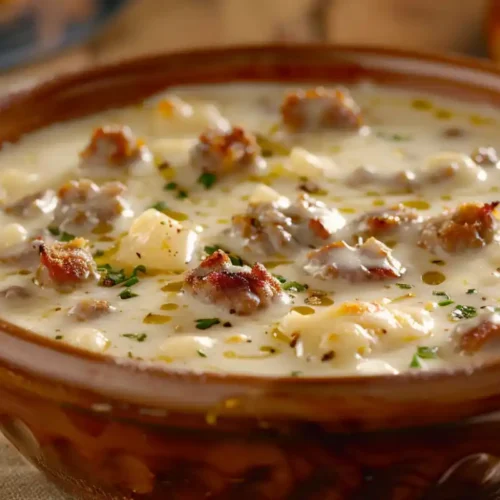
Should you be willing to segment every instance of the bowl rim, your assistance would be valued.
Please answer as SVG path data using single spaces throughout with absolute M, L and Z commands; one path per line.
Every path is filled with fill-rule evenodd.
M 500 376 L 500 359 L 486 362 L 476 366 L 452 368 L 432 371 L 408 371 L 397 374 L 330 376 L 280 376 L 237 373 L 199 372 L 122 358 L 91 352 L 36 334 L 0 319 L 0 366 L 26 374 L 35 374 L 44 379 L 77 386 L 81 389 L 109 396 L 125 397 L 152 404 L 153 399 L 141 395 L 141 384 L 154 379 L 176 383 L 182 381 L 187 387 L 202 386 L 217 386 L 254 388 L 304 392 L 312 391 L 316 394 L 327 388 L 330 394 L 354 390 L 359 397 L 379 395 L 399 386 L 398 394 L 405 390 L 417 390 L 421 396 L 431 388 L 445 393 L 453 384 L 460 383 L 466 385 L 469 398 L 474 399 L 472 392 L 481 388 L 483 395 L 491 398 L 500 394 L 500 389 L 494 388 L 491 379 Z M 500 69 L 490 62 L 469 57 L 407 50 L 331 44 L 305 44 L 287 45 L 275 44 L 259 46 L 238 46 L 191 50 L 140 57 L 62 75 L 0 98 L 0 109 L 5 112 L 79 83 L 93 82 L 114 74 L 118 76 L 142 68 L 184 59 L 234 57 L 249 64 L 255 64 L 255 56 L 262 62 L 270 54 L 294 57 L 303 64 L 308 56 L 328 59 L 328 64 L 352 64 L 369 72 L 387 63 L 397 65 L 402 62 L 401 75 L 408 77 L 421 69 L 426 79 L 441 79 L 444 73 L 446 85 L 455 84 L 479 91 L 500 106 Z M 23 352 L 30 351 L 36 361 L 24 362 Z M 0 144 L 16 141 L 17 137 L 0 137 Z M 138 377 L 134 387 L 123 387 L 132 380 L 128 375 Z M 425 65 L 438 71 L 438 75 L 425 73 Z M 35 124 L 25 132 L 45 127 Z M 282 84 L 292 80 L 283 77 Z

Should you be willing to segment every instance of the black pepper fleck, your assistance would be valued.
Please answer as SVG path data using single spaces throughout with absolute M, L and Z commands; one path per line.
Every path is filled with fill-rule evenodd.
M 332 360 L 335 356 L 335 352 L 332 350 L 333 351 L 329 351 L 323 354 L 321 358 L 321 361 L 324 362 Z

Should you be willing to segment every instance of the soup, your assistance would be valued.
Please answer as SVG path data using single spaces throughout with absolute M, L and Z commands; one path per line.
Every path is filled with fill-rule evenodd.
M 282 85 L 233 85 L 175 88 L 137 105 L 50 127 L 31 134 L 0 151 L 0 309 L 2 318 L 46 337 L 100 353 L 163 365 L 172 369 L 277 376 L 346 376 L 433 370 L 475 365 L 498 355 L 500 259 L 496 205 L 500 197 L 500 161 L 497 156 L 499 111 L 488 107 L 366 84 L 339 89 L 318 87 L 288 88 Z

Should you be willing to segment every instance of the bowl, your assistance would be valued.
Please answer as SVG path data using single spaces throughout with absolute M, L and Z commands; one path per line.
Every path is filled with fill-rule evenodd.
M 49 478 L 76 498 L 87 499 L 312 499 L 419 499 L 500 498 L 499 462 L 500 452 L 500 426 L 494 412 L 500 409 L 500 361 L 469 370 L 329 379 L 284 377 L 280 378 L 171 371 L 132 360 L 122 360 L 81 350 L 38 336 L 0 319 L 0 428 L 16 448 Z M 458 99 L 481 100 L 500 106 L 500 70 L 489 64 L 469 59 L 392 50 L 328 46 L 267 46 L 204 50 L 147 57 L 57 78 L 1 100 L 0 145 L 18 140 L 22 135 L 46 125 L 137 102 L 171 85 L 236 81 L 323 82 L 359 82 L 365 80 L 453 95 Z

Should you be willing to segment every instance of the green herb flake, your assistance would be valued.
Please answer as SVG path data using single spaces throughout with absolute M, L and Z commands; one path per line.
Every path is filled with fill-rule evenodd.
M 222 249 L 221 248 L 221 247 L 217 245 L 214 245 L 210 246 L 205 246 L 204 248 L 204 252 L 208 255 L 210 256 L 211 255 L 218 250 Z
M 207 355 L 203 350 L 199 349 L 198 348 L 197 353 L 200 357 L 205 358 L 207 357 Z
M 446 292 L 442 291 L 434 291 L 431 293 L 435 296 L 445 297 L 443 298 L 446 300 L 450 300 L 450 299 L 449 295 Z
M 125 287 L 130 287 L 138 283 L 140 279 L 135 276 L 133 276 L 126 281 L 121 285 Z
M 77 237 L 74 235 L 66 232 L 62 232 L 59 237 L 59 240 L 63 242 L 68 242 L 73 240 Z
M 51 235 L 55 236 L 59 236 L 60 235 L 60 231 L 58 227 L 52 226 L 50 226 L 47 228 Z
M 475 294 L 477 293 L 477 289 L 468 289 L 466 292 L 466 294 L 472 295 L 470 294 Z
M 307 284 L 301 284 L 296 281 L 289 281 L 291 282 L 287 282 L 282 285 L 282 288 L 287 291 L 302 292 L 306 291 L 309 287 Z
M 212 245 L 210 246 L 205 246 L 204 248 L 204 252 L 209 256 L 211 255 L 218 250 L 222 250 L 223 251 L 228 255 L 230 259 L 232 264 L 238 266 L 242 266 L 244 263 L 242 259 L 238 256 L 227 251 L 217 245 Z
M 439 266 L 443 266 L 445 265 L 445 261 L 444 261 L 440 259 L 433 259 L 435 260 L 431 260 L 431 263 Z
M 291 374 L 290 372 L 291 377 L 300 377 L 298 376 L 302 375 L 302 371 L 291 371 Z
M 177 183 L 173 182 L 169 182 L 164 186 L 164 190 L 176 190 L 177 188 Z
M 105 252 L 102 250 L 97 250 L 94 254 L 94 258 L 96 258 L 104 256 Z
M 443 307 L 450 305 L 454 303 L 454 301 L 450 299 L 446 299 L 448 300 L 445 300 L 438 302 L 438 306 Z
M 411 140 L 411 136 L 407 135 L 403 135 L 398 133 L 393 133 L 379 132 L 375 135 L 380 138 L 396 142 L 402 142 Z
M 452 311 L 451 316 L 453 320 L 457 320 L 468 319 L 473 318 L 477 316 L 477 311 L 475 307 L 471 306 L 461 305 L 457 305 L 455 309 Z
M 409 366 L 411 368 L 422 368 L 422 367 L 419 356 L 416 354 L 414 354 L 414 355 Z
M 134 340 L 138 342 L 143 342 L 146 340 L 147 336 L 147 334 L 145 333 L 133 334 L 135 333 L 127 333 L 120 335 L 123 337 Z
M 281 275 L 275 274 L 273 274 L 273 277 L 277 279 L 281 284 L 283 284 L 287 282 L 287 279 Z
M 210 189 L 213 185 L 216 182 L 217 178 L 215 174 L 208 173 L 204 173 L 198 178 L 197 182 L 201 184 L 206 188 L 204 189 Z
M 438 357 L 438 352 L 439 348 L 436 346 L 428 347 L 430 346 L 421 346 L 417 348 L 417 352 L 416 354 L 419 358 L 426 359 L 434 359 Z
M 139 295 L 133 292 L 128 288 L 124 289 L 119 295 L 119 297 L 123 300 L 125 300 L 136 297 Z
M 220 324 L 220 320 L 217 318 L 206 318 L 204 319 L 199 319 L 195 320 L 196 322 L 196 328 L 201 330 L 205 330 L 215 325 Z
M 412 287 L 412 285 L 404 283 L 396 283 L 396 287 L 397 286 L 401 289 L 411 289 Z
M 151 208 L 155 209 L 158 211 L 162 212 L 168 209 L 166 202 L 160 201 L 152 205 Z
M 230 258 L 232 264 L 237 266 L 241 266 L 243 265 L 243 261 L 239 256 L 231 254 L 229 254 L 229 258 Z
M 55 338 L 55 340 L 62 340 L 64 338 L 63 335 L 56 335 Z
M 188 195 L 187 191 L 183 190 L 179 190 L 177 194 L 177 198 L 180 199 L 185 199 L 189 196 Z

